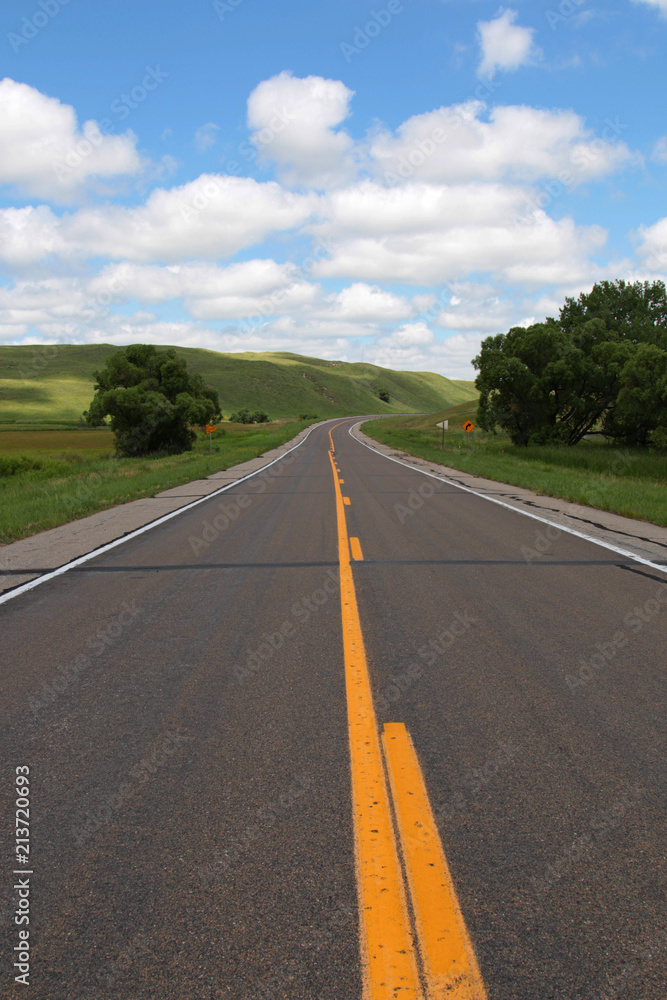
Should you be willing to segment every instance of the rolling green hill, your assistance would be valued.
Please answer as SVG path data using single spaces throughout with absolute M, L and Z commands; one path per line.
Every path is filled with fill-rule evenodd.
M 317 413 L 324 417 L 347 414 L 430 412 L 477 398 L 473 383 L 453 381 L 434 373 L 393 371 L 369 364 L 319 360 L 285 352 L 267 353 L 225 354 L 202 349 L 176 347 L 177 353 L 185 358 L 189 366 L 218 390 L 223 412 L 226 416 L 242 407 L 265 410 L 271 418 L 297 416 L 302 413 Z M 0 424 L 36 424 L 43 425 L 75 423 L 88 407 L 93 395 L 93 374 L 117 348 L 110 345 L 60 345 L 48 348 L 0 346 Z M 383 403 L 376 395 L 381 387 L 390 393 L 390 403 Z

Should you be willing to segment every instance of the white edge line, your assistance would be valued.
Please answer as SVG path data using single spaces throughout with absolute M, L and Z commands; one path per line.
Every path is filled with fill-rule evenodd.
M 162 516 L 67 563 L 17 587 L 0 596 L 0 605 L 22 594 L 31 590 L 43 583 L 55 578 L 95 557 L 108 551 L 142 534 L 184 512 L 259 474 L 301 446 L 307 439 L 312 431 L 336 418 L 331 418 L 310 427 L 301 441 L 270 462 L 258 469 L 192 502 Z
M 599 546 L 663 573 L 667 573 L 667 566 L 654 563 L 638 555 L 607 542 L 587 535 L 577 530 L 550 520 L 544 517 L 511 505 L 494 497 L 476 491 L 469 487 L 463 486 L 445 477 L 418 468 L 396 458 L 384 454 L 353 435 L 352 431 L 367 421 L 360 421 L 349 428 L 349 434 L 358 443 L 380 456 L 426 476 L 448 484 L 505 508 L 563 531 Z

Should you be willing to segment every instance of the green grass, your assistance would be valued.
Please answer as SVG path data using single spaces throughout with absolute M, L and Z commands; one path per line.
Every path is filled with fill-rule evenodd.
M 597 441 L 582 441 L 578 446 L 530 446 L 523 448 L 512 445 L 507 436 L 488 434 L 476 428 L 470 435 L 470 451 L 466 452 L 466 435 L 460 425 L 467 419 L 475 420 L 476 404 L 466 403 L 453 408 L 425 416 L 386 419 L 365 423 L 363 429 L 369 436 L 386 445 L 433 462 L 501 482 L 530 489 L 539 494 L 556 497 L 576 503 L 667 526 L 667 452 L 650 449 L 627 449 Z M 448 418 L 450 429 L 445 432 L 445 450 L 441 447 L 442 431 L 434 424 Z
M 64 432 L 53 431 L 0 433 L 0 544 L 4 544 L 135 499 L 152 496 L 162 491 L 212 474 L 257 456 L 291 439 L 310 422 L 283 421 L 260 425 L 229 425 L 222 434 L 213 435 L 214 450 L 210 453 L 208 440 L 200 434 L 193 451 L 174 456 L 123 459 L 114 457 L 112 437 L 109 431 L 89 430 Z
M 471 382 L 454 382 L 434 373 L 420 372 L 398 372 L 368 364 L 356 364 L 305 357 L 285 352 L 267 353 L 225 354 L 207 350 L 175 347 L 176 352 L 185 358 L 191 368 L 218 390 L 223 413 L 227 415 L 243 407 L 265 410 L 271 418 L 298 416 L 302 413 L 319 413 L 322 418 L 348 414 L 427 412 L 477 397 Z M 102 367 L 107 357 L 119 348 L 108 345 L 55 345 L 43 348 L 18 346 L 0 346 L 0 426 L 19 424 L 51 425 L 76 424 L 93 398 L 93 371 Z M 386 388 L 390 394 L 390 403 L 384 403 L 376 396 L 379 388 Z

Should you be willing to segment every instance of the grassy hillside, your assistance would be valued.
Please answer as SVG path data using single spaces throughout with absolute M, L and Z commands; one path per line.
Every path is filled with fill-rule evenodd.
M 208 350 L 176 347 L 177 353 L 186 358 L 189 366 L 217 389 L 225 415 L 244 406 L 263 409 L 272 417 L 290 417 L 305 413 L 319 413 L 322 418 L 346 413 L 390 413 L 431 411 L 476 398 L 472 383 L 454 382 L 436 374 L 423 372 L 397 372 L 372 365 L 320 360 L 283 352 L 271 353 L 223 354 Z M 59 345 L 48 348 L 13 346 L 0 347 L 0 425 L 13 423 L 50 425 L 74 423 L 89 406 L 93 393 L 93 372 L 104 365 L 105 359 L 118 348 L 108 345 Z M 378 400 L 377 391 L 386 388 L 391 398 L 388 404 Z

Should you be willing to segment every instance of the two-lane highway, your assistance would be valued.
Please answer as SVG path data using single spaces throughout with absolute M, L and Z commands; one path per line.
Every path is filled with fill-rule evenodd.
M 42 998 L 307 998 L 331 1000 L 411 996 L 664 1000 L 666 974 L 664 698 L 667 577 L 562 531 L 540 558 L 526 559 L 538 531 L 537 522 L 382 458 L 349 436 L 347 421 L 318 428 L 274 468 L 0 606 L 2 755 L 2 995 Z M 18 766 L 31 768 L 30 987 L 15 985 L 12 952 L 17 942 L 12 779 Z M 386 857 L 396 898 L 373 921 L 368 908 Z M 410 981 L 397 992 L 381 970 L 397 968 L 390 953 L 404 931 Z M 360 812 L 372 777 L 386 801 L 380 826 L 364 825 Z M 466 967 L 453 988 L 441 942 L 449 933 Z M 429 890 L 427 867 L 441 864 L 441 875 Z

